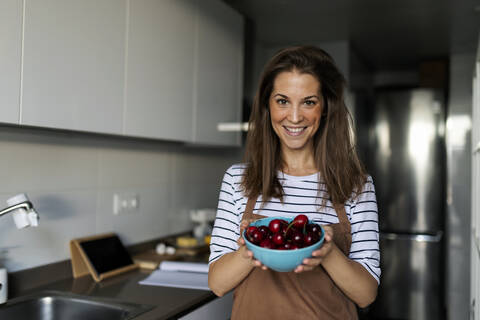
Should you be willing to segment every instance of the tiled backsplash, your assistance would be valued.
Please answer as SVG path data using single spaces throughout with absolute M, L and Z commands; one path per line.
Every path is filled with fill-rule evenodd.
M 230 164 L 241 161 L 242 150 L 232 148 L 212 148 L 190 147 L 175 143 L 121 138 L 97 135 L 31 129 L 2 126 L 0 130 L 0 207 L 5 207 L 7 198 L 22 192 L 26 192 L 40 215 L 40 225 L 36 228 L 17 230 L 10 215 L 0 217 L 0 264 L 4 264 L 10 272 L 63 260 L 69 258 L 68 241 L 73 238 L 108 232 L 116 232 L 125 244 L 132 244 L 187 230 L 191 227 L 188 214 L 190 209 L 216 206 L 220 183 L 225 170 Z M 139 195 L 139 212 L 113 215 L 113 193 L 131 192 Z

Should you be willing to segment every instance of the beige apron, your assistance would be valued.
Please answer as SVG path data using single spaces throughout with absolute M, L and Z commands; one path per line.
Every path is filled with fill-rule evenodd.
M 249 319 L 279 319 L 283 320 L 294 319 L 336 319 L 343 320 L 358 319 L 356 307 L 352 301 L 342 293 L 324 269 L 320 266 L 313 270 L 301 273 L 287 272 L 278 272 L 271 270 L 262 270 L 256 267 L 234 290 L 234 300 L 231 320 Z M 329 225 L 333 228 L 335 244 L 348 256 L 351 244 L 351 233 L 350 224 L 343 205 L 335 206 L 339 223 Z M 248 201 L 244 215 L 244 219 L 258 219 L 264 216 L 253 214 L 256 198 Z

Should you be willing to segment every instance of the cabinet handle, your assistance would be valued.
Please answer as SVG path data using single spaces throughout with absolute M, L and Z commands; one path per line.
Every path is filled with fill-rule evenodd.
M 217 131 L 224 132 L 231 132 L 248 131 L 248 122 L 226 122 L 222 123 L 218 123 L 217 126 Z
M 471 304 L 470 311 L 470 315 L 472 320 L 475 320 L 475 298 L 473 298 Z
M 408 234 L 386 233 L 380 233 L 380 238 L 390 240 L 411 240 L 419 242 L 439 242 L 443 236 L 443 232 L 440 231 L 433 235 L 427 234 Z
M 473 154 L 478 153 L 476 152 L 480 152 L 480 141 L 479 141 L 473 151 Z
M 480 238 L 477 234 L 475 227 L 473 227 L 472 230 L 472 235 L 473 239 L 477 252 L 480 258 Z

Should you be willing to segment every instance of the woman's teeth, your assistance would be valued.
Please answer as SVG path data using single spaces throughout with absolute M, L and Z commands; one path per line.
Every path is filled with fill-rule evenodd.
M 306 127 L 285 127 L 285 129 L 286 129 L 288 133 L 297 134 L 301 133 L 305 128 Z

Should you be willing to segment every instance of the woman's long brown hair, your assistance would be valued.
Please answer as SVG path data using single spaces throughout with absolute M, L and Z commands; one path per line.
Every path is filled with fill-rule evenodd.
M 343 203 L 351 197 L 352 193 L 361 191 L 366 178 L 366 173 L 363 166 L 356 153 L 352 118 L 344 102 L 345 79 L 336 66 L 334 61 L 329 54 L 319 48 L 308 46 L 300 46 L 283 49 L 274 56 L 266 66 L 262 74 L 250 117 L 245 156 L 244 160 L 247 165 L 242 183 L 242 187 L 247 197 L 257 197 L 261 194 L 264 201 L 277 197 L 283 201 L 283 189 L 277 177 L 277 171 L 282 170 L 283 163 L 279 139 L 272 128 L 269 107 L 269 99 L 272 92 L 275 79 L 282 72 L 295 71 L 312 75 L 319 81 L 324 104 L 320 125 L 314 137 L 314 159 L 322 179 L 325 184 L 332 203 Z M 321 205 L 326 204 L 325 198 Z

